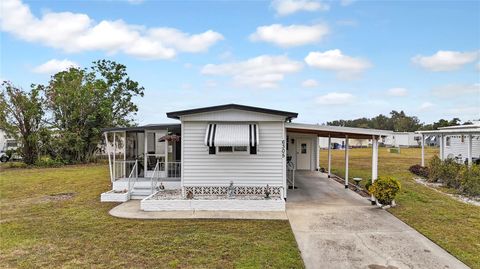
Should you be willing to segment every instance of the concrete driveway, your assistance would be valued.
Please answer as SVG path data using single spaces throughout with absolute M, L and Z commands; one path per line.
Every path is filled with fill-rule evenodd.
M 372 269 L 417 268 L 427 269 L 454 268 L 468 268 L 467 266 L 425 237 L 386 211 L 370 205 L 368 200 L 349 190 L 345 190 L 342 184 L 337 183 L 318 172 L 297 172 L 296 185 L 300 188 L 288 191 L 287 214 L 303 259 L 307 268 L 368 268 Z

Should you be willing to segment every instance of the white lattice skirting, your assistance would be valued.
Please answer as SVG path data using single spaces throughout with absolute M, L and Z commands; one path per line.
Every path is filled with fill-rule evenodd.
M 229 187 L 225 186 L 184 186 L 185 194 L 192 191 L 193 196 L 201 196 L 222 195 L 227 195 L 228 193 Z M 238 196 L 249 195 L 255 195 L 264 196 L 266 191 L 266 186 L 234 186 L 234 195 Z M 269 186 L 270 197 L 281 197 L 283 188 L 278 186 Z

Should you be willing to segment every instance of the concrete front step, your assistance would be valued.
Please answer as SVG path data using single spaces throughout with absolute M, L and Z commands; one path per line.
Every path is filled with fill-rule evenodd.
M 151 189 L 152 188 L 138 187 L 134 187 L 131 193 L 130 199 L 142 199 L 152 194 Z

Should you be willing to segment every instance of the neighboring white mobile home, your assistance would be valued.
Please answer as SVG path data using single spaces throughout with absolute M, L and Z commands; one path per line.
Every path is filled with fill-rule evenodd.
M 440 149 L 440 157 L 442 160 L 447 158 L 456 159 L 458 162 L 471 164 L 474 162 L 480 162 L 480 122 L 477 121 L 472 124 L 439 128 L 438 130 L 428 131 L 421 131 L 417 132 L 424 138 L 421 141 L 427 137 L 434 137 L 438 138 Z M 423 145 L 425 144 L 422 142 L 422 165 L 425 165 Z
M 3 152 L 10 149 L 14 150 L 18 148 L 18 144 L 17 140 L 11 137 L 2 129 L 0 129 L 0 151 Z
M 421 143 L 421 135 L 414 132 L 391 132 L 391 133 L 387 135 L 384 139 L 384 145 L 388 147 L 419 147 Z
M 345 153 L 348 160 L 349 141 L 372 139 L 374 149 L 378 150 L 378 140 L 385 136 L 385 131 L 294 123 L 292 121 L 298 113 L 232 104 L 226 105 L 178 111 L 167 113 L 167 117 L 181 121 L 177 124 L 159 124 L 134 127 L 104 129 L 109 161 L 112 190 L 102 194 L 101 201 L 125 201 L 129 199 L 141 199 L 141 209 L 146 211 L 165 210 L 260 210 L 270 211 L 284 210 L 289 187 L 294 187 L 295 170 L 305 170 L 314 171 L 319 169 L 319 136 L 345 141 Z M 372 178 L 376 178 L 377 156 L 372 161 Z M 348 161 L 346 167 L 347 172 L 345 184 L 348 187 Z M 330 160 L 327 169 L 330 174 Z

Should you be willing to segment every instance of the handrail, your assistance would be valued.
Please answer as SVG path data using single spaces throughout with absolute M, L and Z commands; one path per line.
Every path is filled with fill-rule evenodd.
M 129 194 L 131 193 L 133 188 L 135 184 L 138 180 L 138 162 L 136 159 L 135 162 L 134 166 L 131 171 L 128 177 L 128 190 L 127 190 Z M 135 171 L 135 182 L 133 182 L 133 186 L 131 186 L 131 180 L 133 177 Z
M 157 159 L 157 162 L 153 171 L 151 179 L 151 194 L 153 194 L 155 187 L 154 189 L 154 184 L 153 179 L 154 181 L 155 176 L 159 171 L 158 172 L 159 168 L 159 162 Z M 155 186 L 156 188 L 157 183 L 156 181 Z M 158 180 L 158 177 L 157 178 Z

